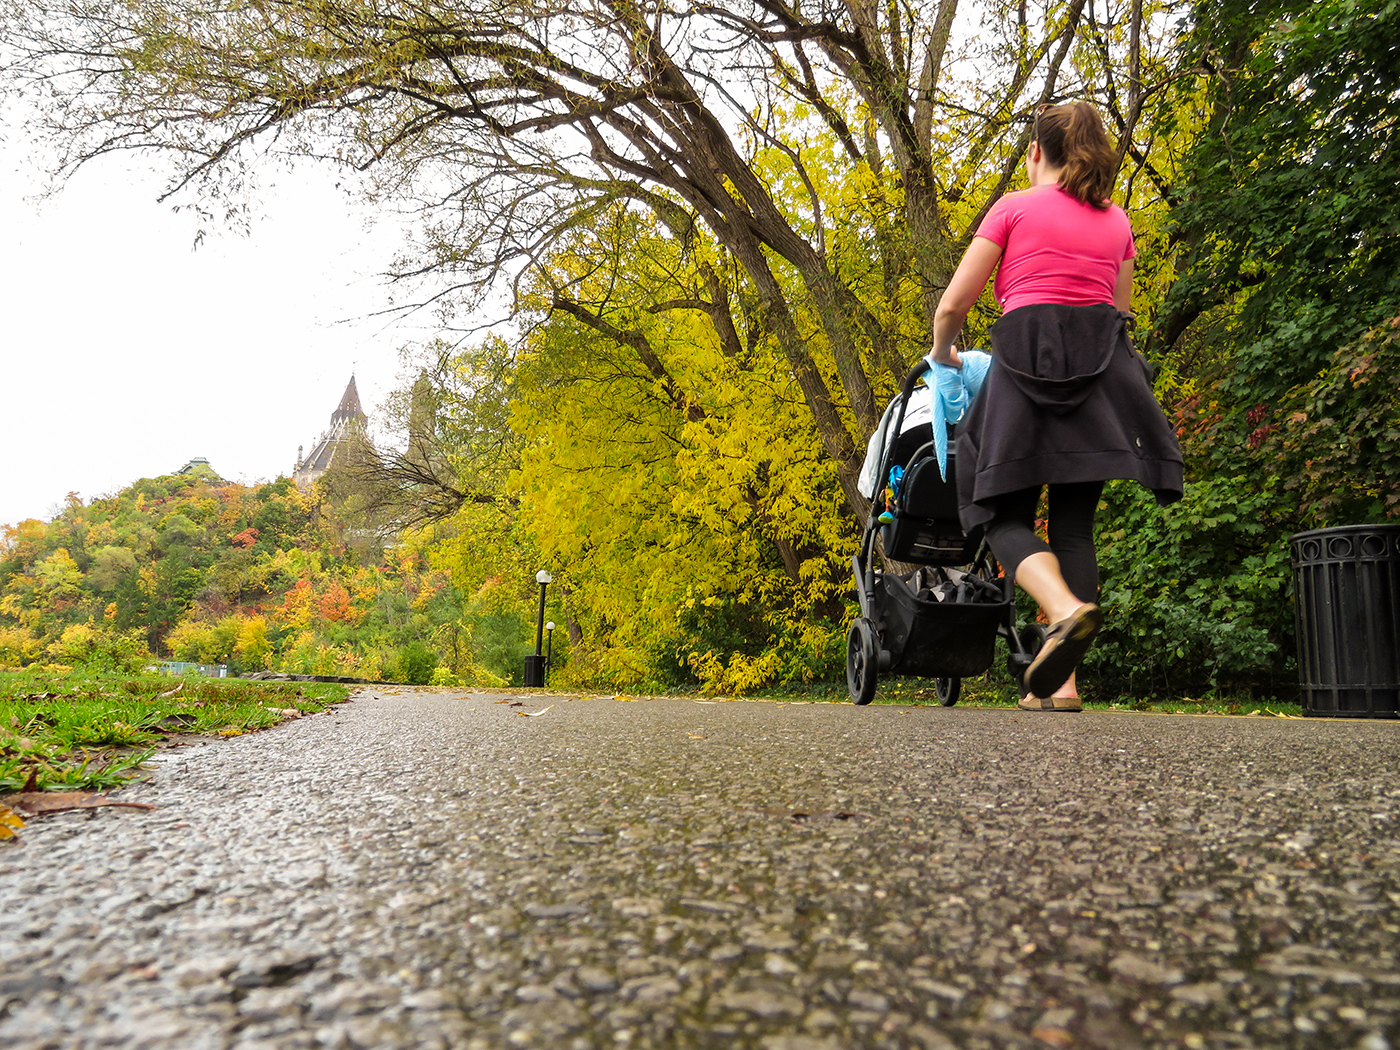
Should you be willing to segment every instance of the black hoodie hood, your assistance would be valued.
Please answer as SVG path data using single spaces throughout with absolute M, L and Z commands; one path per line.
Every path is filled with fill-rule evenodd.
M 991 329 L 991 339 L 997 360 L 997 366 L 1034 404 L 1060 416 L 1078 408 L 1091 393 L 1093 382 L 1106 371 L 1125 332 L 1128 315 L 1109 305 L 1075 306 L 1048 304 L 1023 307 L 1003 316 Z

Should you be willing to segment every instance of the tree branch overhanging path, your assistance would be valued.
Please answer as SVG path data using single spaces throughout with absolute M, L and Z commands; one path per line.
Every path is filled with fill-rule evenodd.
M 497 2 L 478 8 L 407 0 L 240 0 L 212 8 L 182 0 L 99 0 L 52 9 L 12 3 L 3 22 L 20 60 L 7 71 L 10 87 L 45 87 L 47 131 L 63 144 L 66 169 L 120 149 L 172 153 L 178 170 L 172 193 L 238 193 L 242 168 L 264 150 L 327 158 L 371 172 L 380 192 L 402 194 L 424 207 L 424 256 L 410 271 L 469 295 L 549 269 L 551 254 L 576 231 L 619 205 L 652 215 L 690 254 L 705 295 L 693 297 L 726 347 L 770 340 L 785 368 L 775 381 L 794 387 L 851 510 L 865 510 L 855 482 L 864 441 L 905 368 L 922 354 L 937 299 L 980 217 L 1011 184 L 1029 139 L 1028 113 L 1039 103 L 1074 96 L 1110 99 L 1125 155 L 1144 155 L 1133 143 L 1145 98 L 1141 0 L 1098 6 L 1095 48 L 1084 47 L 1087 1 L 1014 3 L 735 0 L 731 3 Z M 584 302 L 565 288 L 549 305 L 635 350 L 643 344 L 607 301 Z M 697 419 L 703 390 L 686 390 L 648 350 L 639 357 L 684 418 Z M 858 184 L 871 204 L 864 215 L 832 213 L 832 193 Z M 1130 73 L 1114 72 L 1115 47 Z

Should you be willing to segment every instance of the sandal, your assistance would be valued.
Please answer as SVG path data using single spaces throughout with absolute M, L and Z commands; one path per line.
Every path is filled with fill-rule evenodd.
M 1025 672 L 1024 680 L 1027 691 L 1039 698 L 1050 698 L 1052 693 L 1067 681 L 1091 646 L 1102 624 L 1102 612 L 1097 605 L 1091 603 L 1080 607 L 1075 613 L 1051 626 L 1040 650 Z
M 1081 712 L 1083 707 L 1079 698 L 1061 697 L 1055 697 L 1041 698 L 1028 695 L 1019 701 L 1018 706 L 1020 710 L 1038 712 L 1045 711 L 1068 712 Z

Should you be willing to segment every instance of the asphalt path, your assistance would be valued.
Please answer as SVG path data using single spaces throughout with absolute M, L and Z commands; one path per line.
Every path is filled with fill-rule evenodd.
M 1400 1039 L 1400 847 L 1396 833 L 1400 723 L 937 708 L 486 695 L 427 691 L 364 691 L 350 704 L 258 734 L 167 753 L 149 782 L 123 793 L 157 810 L 99 810 L 32 822 L 21 846 L 0 846 L 0 1046 L 13 1050 L 59 1047 L 365 1047 L 842 1050 L 849 1048 L 1390 1048 Z

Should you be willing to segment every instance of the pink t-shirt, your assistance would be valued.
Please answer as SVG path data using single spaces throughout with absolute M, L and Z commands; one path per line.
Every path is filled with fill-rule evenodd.
M 1093 305 L 1112 302 L 1122 262 L 1136 256 L 1133 235 L 1128 215 L 1116 204 L 1103 211 L 1080 201 L 1053 183 L 1007 194 L 995 203 L 975 233 L 999 245 L 1004 250 L 992 289 L 1004 312 L 1035 304 Z

